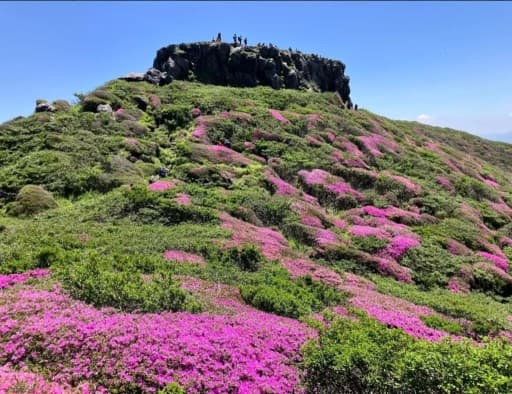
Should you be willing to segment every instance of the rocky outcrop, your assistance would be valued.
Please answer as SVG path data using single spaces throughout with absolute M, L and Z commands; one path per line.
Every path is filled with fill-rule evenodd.
M 175 80 L 195 80 L 205 83 L 243 87 L 252 87 L 260 85 L 269 86 L 275 89 L 283 88 L 338 92 L 342 102 L 346 106 L 351 107 L 349 79 L 344 73 L 345 65 L 339 61 L 325 58 L 312 54 L 304 54 L 298 51 L 282 50 L 275 47 L 266 45 L 242 47 L 220 42 L 201 42 L 185 44 L 173 44 L 158 50 L 151 69 L 145 74 L 131 74 L 121 79 L 136 81 L 144 80 L 159 85 L 165 85 Z

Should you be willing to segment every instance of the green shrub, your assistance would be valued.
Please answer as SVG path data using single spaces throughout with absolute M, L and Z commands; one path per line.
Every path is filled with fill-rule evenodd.
M 57 204 L 53 197 L 53 195 L 40 186 L 34 185 L 27 185 L 21 189 L 16 197 L 16 200 L 8 206 L 7 211 L 10 215 L 17 216 L 28 216 L 36 214 L 46 210 L 56 208 Z
M 492 201 L 497 201 L 499 197 L 498 193 L 491 187 L 471 177 L 467 176 L 462 176 L 457 179 L 454 184 L 456 191 L 463 196 L 479 201 L 483 199 L 488 199 Z
M 414 196 L 414 192 L 410 191 L 404 184 L 398 181 L 387 175 L 381 174 L 376 177 L 374 188 L 377 192 L 381 194 L 387 194 L 391 193 L 395 195 L 401 201 L 406 200 L 413 196 Z
M 186 394 L 185 390 L 178 384 L 176 383 L 170 383 L 165 386 L 165 388 L 159 391 L 158 394 Z
M 311 341 L 305 346 L 303 366 L 307 391 L 313 393 L 374 393 L 378 394 L 449 393 L 497 393 L 512 392 L 512 346 L 504 340 L 489 341 L 482 347 L 478 347 L 468 342 L 455 343 L 451 342 L 432 343 L 412 338 L 398 329 L 389 329 L 383 325 L 361 315 L 358 321 L 339 319 L 321 330 L 319 338 Z
M 175 194 L 175 191 L 159 192 L 152 192 L 144 185 L 137 185 L 131 189 L 127 194 L 127 201 L 120 212 L 121 216 L 130 215 L 135 219 L 143 223 L 161 223 L 167 225 L 172 225 L 184 222 L 194 222 L 199 223 L 218 222 L 218 217 L 216 213 L 213 209 L 192 205 L 188 206 L 180 204 L 169 198 L 169 193 Z
M 474 289 L 506 297 L 512 296 L 512 281 L 499 275 L 492 271 L 479 268 L 474 268 L 472 271 L 472 276 L 470 282 L 471 288 Z
M 231 248 L 224 252 L 223 259 L 227 260 L 232 263 L 234 263 L 243 271 L 251 272 L 255 272 L 259 270 L 263 261 L 263 257 L 260 251 L 253 245 L 245 245 L 240 248 Z
M 345 295 L 336 290 L 321 283 L 313 280 L 309 277 L 303 277 L 296 280 L 290 280 L 286 273 L 280 272 L 271 274 L 265 272 L 255 276 L 251 280 L 252 284 L 240 287 L 240 293 L 245 302 L 259 309 L 280 315 L 295 318 L 306 315 L 330 305 L 338 305 L 344 302 Z
M 450 321 L 445 318 L 439 316 L 433 315 L 427 316 L 420 316 L 421 320 L 425 323 L 426 326 L 436 329 L 442 330 L 455 335 L 459 335 L 463 334 L 463 329 L 458 323 L 454 321 Z
M 170 132 L 178 128 L 185 128 L 192 119 L 192 108 L 190 105 L 172 104 L 163 106 L 156 110 L 154 115 L 157 126 L 165 125 Z
M 374 236 L 370 236 L 366 237 L 354 237 L 352 240 L 352 246 L 357 249 L 369 253 L 374 253 L 386 247 L 388 241 L 384 239 L 380 239 Z
M 457 218 L 447 218 L 436 224 L 434 224 L 415 228 L 415 231 L 423 236 L 422 238 L 443 239 L 451 238 L 456 240 L 475 250 L 478 246 L 478 241 L 480 234 L 480 232 L 477 226 L 471 222 L 462 220 Z
M 63 262 L 56 267 L 57 278 L 61 281 L 63 286 L 73 297 L 98 307 L 110 306 L 125 311 L 158 312 L 167 310 L 174 311 L 185 310 L 198 311 L 201 306 L 181 289 L 178 282 L 172 279 L 171 274 L 162 270 L 157 271 L 150 279 L 143 278 L 140 270 L 129 270 L 127 266 L 120 267 L 116 262 L 118 256 L 106 257 L 94 252 L 80 255 L 75 253 L 66 255 Z
M 424 240 L 420 246 L 412 249 L 408 250 L 401 261 L 401 265 L 412 269 L 414 281 L 425 288 L 433 288 L 437 286 L 446 286 L 449 279 L 455 274 L 466 259 L 463 257 L 453 255 L 440 246 L 439 244 L 430 240 Z

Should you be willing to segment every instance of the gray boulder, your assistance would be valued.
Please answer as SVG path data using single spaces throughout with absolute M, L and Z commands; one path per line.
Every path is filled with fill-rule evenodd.
M 96 112 L 101 112 L 112 113 L 113 111 L 111 106 L 109 105 L 111 104 L 99 104 L 97 107 Z
M 145 74 L 143 73 L 130 73 L 123 76 L 118 78 L 118 79 L 128 81 L 130 82 L 143 81 L 144 79 Z
M 56 110 L 55 106 L 45 101 L 42 101 L 38 100 L 38 101 L 36 104 L 35 111 L 36 113 L 45 112 L 55 112 Z

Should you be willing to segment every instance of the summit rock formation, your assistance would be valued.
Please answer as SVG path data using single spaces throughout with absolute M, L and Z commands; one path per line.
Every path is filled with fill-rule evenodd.
M 174 80 L 194 80 L 205 83 L 229 86 L 241 87 L 270 86 L 275 89 L 301 89 L 321 92 L 325 91 L 338 92 L 343 104 L 348 107 L 352 107 L 350 96 L 349 77 L 345 75 L 345 66 L 341 61 L 329 59 L 313 54 L 304 54 L 299 51 L 283 50 L 271 45 L 243 46 L 220 42 L 198 42 L 192 43 L 173 44 L 158 50 L 151 69 L 144 74 L 130 74 L 121 78 L 127 80 L 144 80 L 159 85 L 164 85 L 170 83 Z

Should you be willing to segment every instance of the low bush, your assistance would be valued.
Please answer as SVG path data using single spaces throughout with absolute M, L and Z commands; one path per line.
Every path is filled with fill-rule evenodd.
M 450 321 L 445 318 L 439 316 L 433 315 L 427 316 L 420 316 L 421 320 L 429 327 L 436 329 L 442 330 L 455 335 L 459 335 L 463 334 L 463 328 L 458 323 L 454 321 Z
M 479 201 L 483 199 L 487 199 L 493 201 L 497 201 L 499 197 L 498 193 L 491 187 L 471 177 L 467 176 L 462 176 L 457 179 L 454 184 L 456 190 L 460 195 Z
M 358 250 L 369 253 L 374 253 L 385 248 L 388 242 L 386 239 L 380 239 L 374 236 L 370 236 L 366 237 L 353 237 L 351 245 Z
M 187 105 L 175 104 L 163 106 L 156 110 L 154 115 L 157 126 L 164 125 L 168 128 L 169 131 L 172 131 L 178 128 L 185 128 L 192 119 L 192 107 Z
M 56 208 L 57 204 L 52 194 L 44 189 L 43 187 L 35 185 L 27 185 L 21 189 L 16 197 L 16 200 L 7 207 L 7 213 L 14 216 L 30 216 L 46 210 Z
M 73 297 L 98 307 L 113 307 L 125 311 L 153 312 L 186 310 L 195 312 L 200 310 L 200 305 L 189 296 L 185 291 L 180 288 L 179 283 L 172 278 L 170 273 L 163 270 L 158 270 L 150 277 L 143 277 L 141 270 L 134 270 L 135 264 L 124 264 L 121 268 L 117 262 L 119 256 L 112 256 L 106 257 L 94 252 L 84 254 L 71 253 L 65 256 L 65 261 L 57 265 L 55 271 L 64 288 Z
M 174 191 L 168 192 L 155 192 L 151 191 L 144 185 L 136 185 L 132 190 L 127 193 L 127 202 L 120 213 L 124 216 L 131 215 L 134 219 L 144 223 L 159 223 L 167 225 L 171 225 L 186 222 L 204 223 L 211 222 L 218 222 L 218 217 L 216 213 L 213 209 L 192 205 L 189 206 L 180 204 L 169 198 L 169 193 L 174 193 Z
M 295 318 L 306 315 L 330 305 L 338 305 L 344 302 L 345 295 L 334 289 L 322 283 L 314 281 L 309 277 L 304 277 L 294 280 L 290 280 L 286 272 L 274 272 L 271 274 L 267 271 L 251 278 L 251 284 L 240 288 L 241 295 L 245 302 L 259 309 L 280 315 Z
M 236 264 L 242 271 L 252 272 L 256 272 L 260 269 L 264 259 L 260 251 L 253 245 L 245 245 L 240 248 L 231 248 L 223 252 L 220 258 L 225 261 Z
M 460 256 L 456 256 L 448 252 L 437 243 L 430 240 L 425 240 L 419 247 L 413 248 L 407 251 L 401 262 L 402 265 L 411 269 L 413 273 L 413 278 L 415 282 L 425 288 L 429 289 L 438 286 L 446 286 L 449 279 L 455 274 L 466 259 Z
M 321 330 L 318 339 L 312 340 L 305 346 L 303 366 L 307 392 L 324 394 L 347 393 L 403 394 L 408 393 L 503 393 L 512 391 L 512 346 L 504 340 L 487 341 L 484 346 L 478 347 L 468 342 L 453 343 L 448 342 L 432 343 L 412 338 L 398 329 L 392 329 L 361 315 L 358 320 L 339 319 Z

